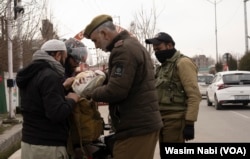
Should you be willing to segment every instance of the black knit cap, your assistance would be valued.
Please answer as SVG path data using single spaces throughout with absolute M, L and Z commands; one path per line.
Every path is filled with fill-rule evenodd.
M 174 46 L 175 44 L 175 43 L 171 36 L 168 34 L 164 32 L 160 32 L 156 34 L 154 38 L 148 39 L 145 40 L 146 43 L 149 44 L 159 45 L 160 44 L 163 42 L 165 43 L 169 43 L 171 42 Z

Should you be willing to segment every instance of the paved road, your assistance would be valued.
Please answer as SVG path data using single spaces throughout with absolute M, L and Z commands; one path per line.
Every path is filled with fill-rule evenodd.
M 215 110 L 214 106 L 207 106 L 206 99 L 203 99 L 200 105 L 200 109 L 198 119 L 195 126 L 196 130 L 196 138 L 191 142 L 246 142 L 250 142 L 249 131 L 250 133 L 250 106 L 231 105 L 226 107 L 225 106 L 223 110 Z
M 188 142 L 195 143 L 204 143 L 209 142 L 213 143 L 218 142 L 216 143 L 227 142 L 250 142 L 249 131 L 250 133 L 250 106 L 245 107 L 239 106 L 234 106 L 226 107 L 222 110 L 217 110 L 212 106 L 207 106 L 206 99 L 203 99 L 200 105 L 200 109 L 199 113 L 198 120 L 195 125 L 195 139 Z M 103 118 L 105 122 L 108 122 L 108 106 L 100 106 L 99 109 Z M 154 159 L 160 159 L 158 143 L 155 152 Z M 20 150 L 11 157 L 8 159 L 20 159 Z

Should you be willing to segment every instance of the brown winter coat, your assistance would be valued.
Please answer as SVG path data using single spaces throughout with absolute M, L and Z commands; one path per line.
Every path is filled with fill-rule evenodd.
M 163 126 L 159 110 L 157 93 L 155 87 L 154 70 L 151 58 L 149 54 L 146 50 L 135 38 L 130 36 L 125 30 L 119 34 L 107 48 L 111 52 L 109 62 L 109 74 L 108 72 L 109 79 L 108 84 L 98 88 L 92 93 L 92 98 L 96 101 L 108 102 L 112 122 L 116 130 L 116 138 L 124 138 L 133 136 L 146 134 L 158 130 Z

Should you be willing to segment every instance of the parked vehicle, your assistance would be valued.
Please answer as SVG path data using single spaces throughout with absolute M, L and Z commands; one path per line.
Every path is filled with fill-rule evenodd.
M 209 84 L 210 82 L 211 84 L 211 82 L 214 77 L 214 75 L 212 74 L 198 74 L 198 84 L 200 92 L 202 96 L 206 96 L 206 91 Z
M 216 73 L 214 78 L 210 85 L 208 87 L 206 92 L 207 96 L 207 105 L 210 106 L 214 105 L 217 110 L 221 109 L 223 105 L 224 106 L 231 104 L 236 104 L 247 105 L 250 101 L 250 71 L 223 71 L 225 72 L 220 72 Z

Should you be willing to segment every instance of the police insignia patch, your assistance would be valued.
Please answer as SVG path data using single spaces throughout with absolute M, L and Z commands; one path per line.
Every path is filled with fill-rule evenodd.
M 121 77 L 123 72 L 124 68 L 122 64 L 116 64 L 115 69 L 114 76 L 117 76 Z

